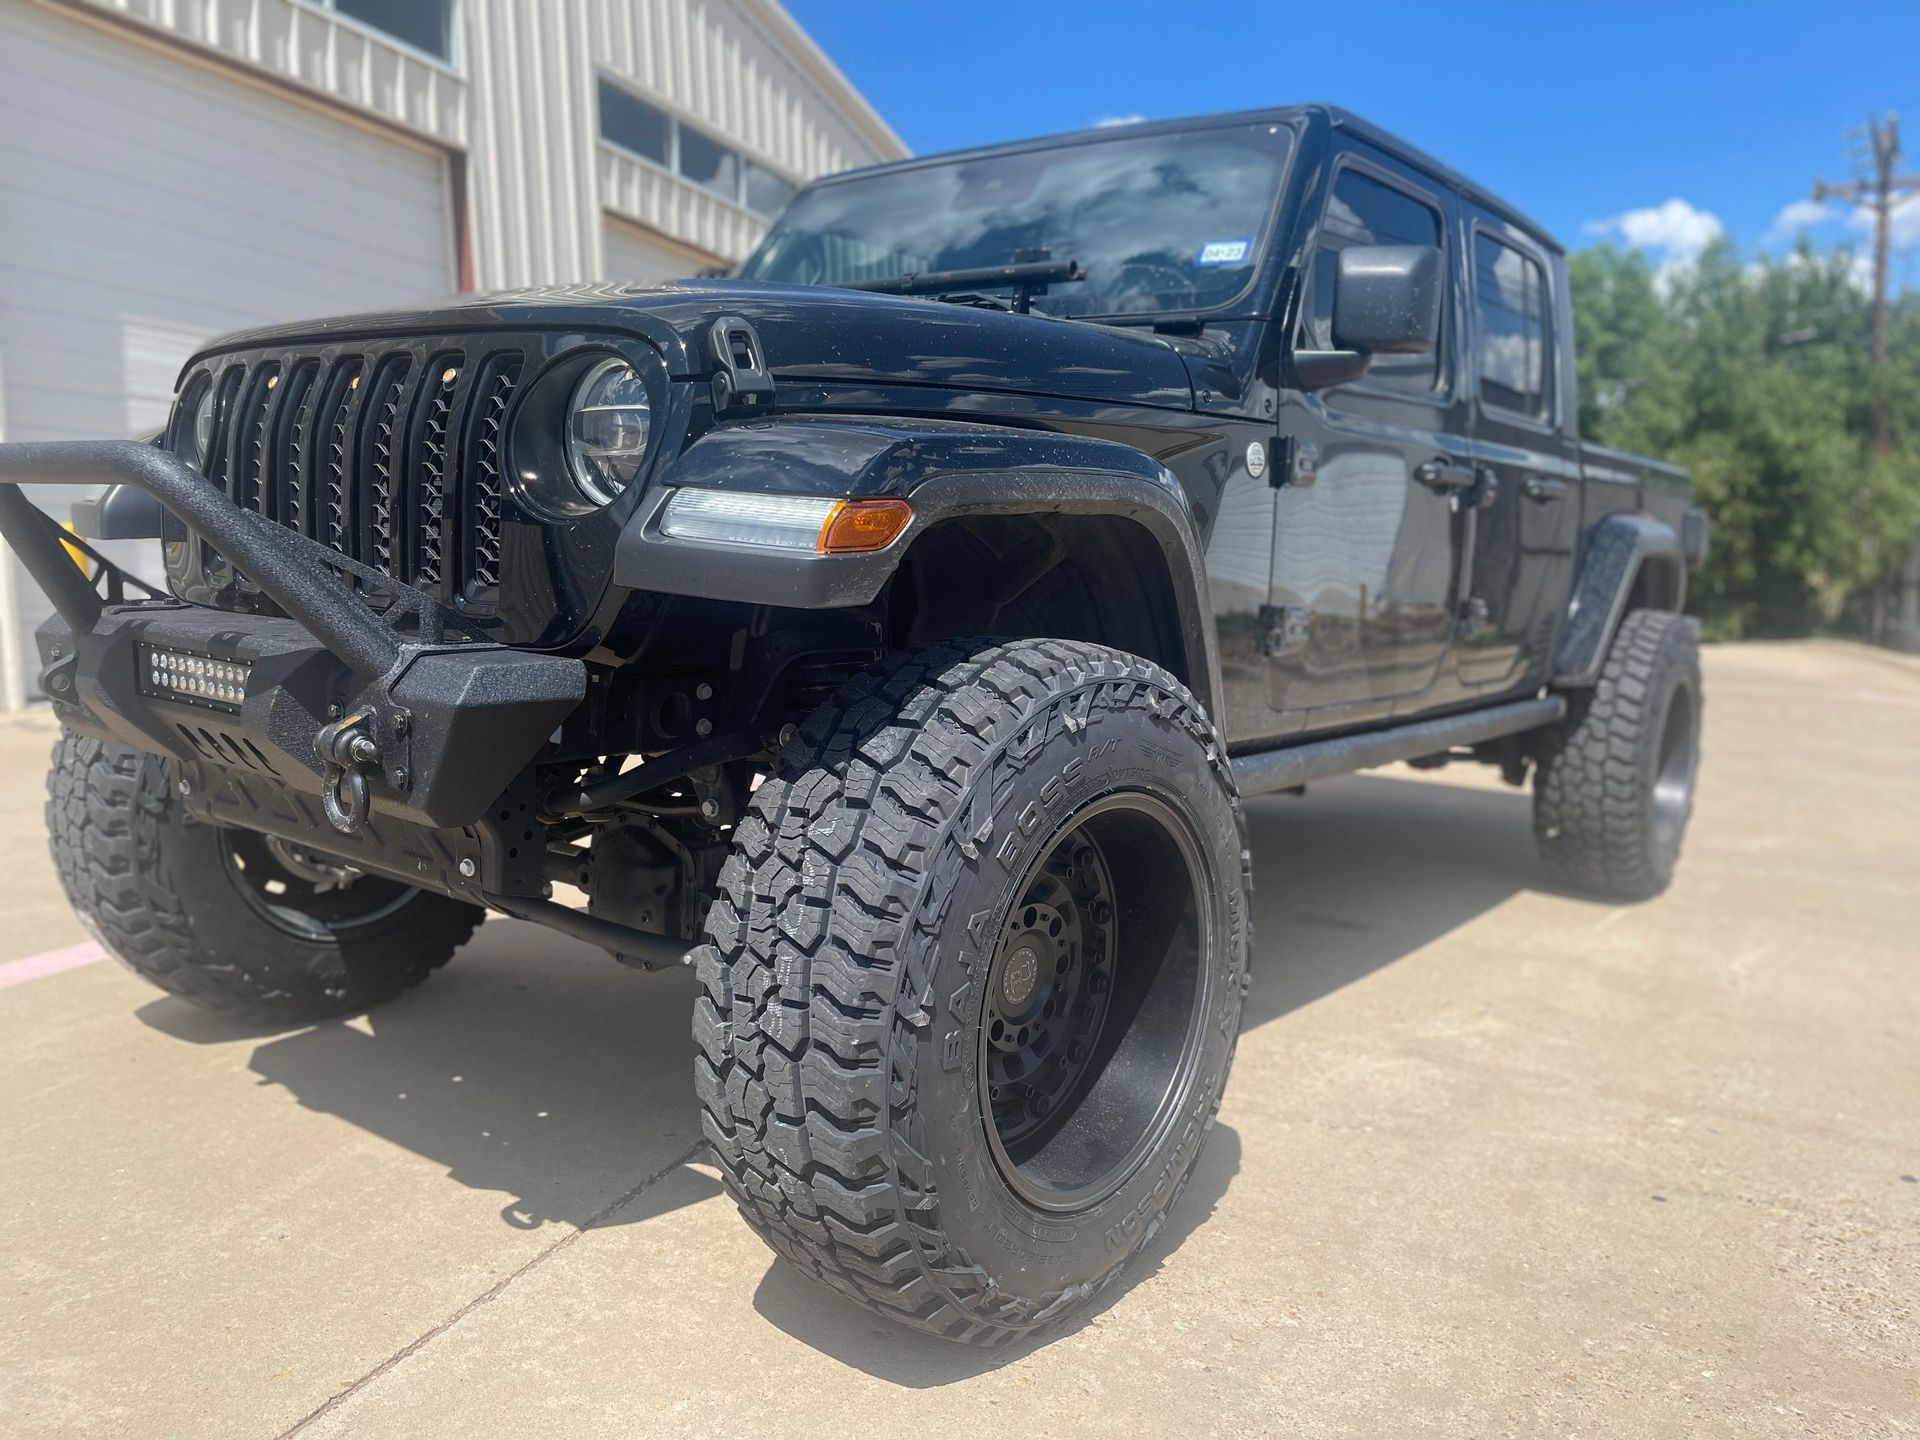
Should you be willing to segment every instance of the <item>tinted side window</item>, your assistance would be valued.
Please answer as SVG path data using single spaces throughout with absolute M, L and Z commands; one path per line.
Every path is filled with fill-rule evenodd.
M 1386 244 L 1442 245 L 1443 226 L 1440 214 L 1430 204 L 1354 168 L 1341 170 L 1326 207 L 1309 283 L 1303 349 L 1333 349 L 1332 312 L 1339 251 L 1349 245 Z M 1441 341 L 1429 355 L 1376 355 L 1368 373 L 1368 382 L 1420 392 L 1431 392 L 1440 381 L 1440 359 L 1446 344 L 1444 317 Z
M 1552 373 L 1548 355 L 1546 279 L 1541 264 L 1517 249 L 1487 235 L 1475 236 L 1475 293 L 1480 394 L 1485 403 L 1544 419 L 1550 406 Z

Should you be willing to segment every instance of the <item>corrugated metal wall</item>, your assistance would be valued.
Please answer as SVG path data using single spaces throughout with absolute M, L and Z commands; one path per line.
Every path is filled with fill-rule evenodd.
M 609 212 L 725 260 L 742 258 L 764 231 L 763 219 L 686 180 L 598 142 L 597 76 L 608 73 L 764 166 L 797 181 L 906 154 L 904 146 L 774 0 L 457 0 L 461 52 L 454 64 L 441 63 L 301 0 L 48 0 L 68 8 L 116 16 L 467 155 L 467 192 L 475 285 L 484 289 L 579 281 L 605 275 L 604 215 Z
M 838 75 L 775 5 L 738 0 L 465 0 L 471 108 L 471 171 L 476 279 L 482 289 L 594 278 L 606 274 L 601 211 L 610 211 L 727 260 L 743 257 L 765 228 L 759 217 L 670 173 L 599 144 L 596 79 L 603 71 L 644 92 L 658 104 L 798 181 L 906 153 L 883 124 L 828 94 Z

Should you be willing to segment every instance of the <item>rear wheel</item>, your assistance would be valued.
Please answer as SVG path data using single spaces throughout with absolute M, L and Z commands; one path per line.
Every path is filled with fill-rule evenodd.
M 1219 739 L 1190 695 L 1149 662 L 1090 644 L 1024 641 L 935 647 L 870 670 L 802 727 L 740 826 L 697 961 L 705 993 L 695 1009 L 696 1079 L 716 1160 L 741 1212 L 783 1257 L 862 1304 L 916 1328 L 978 1344 L 1010 1340 L 1086 1309 L 1157 1229 L 1192 1170 L 1220 1099 L 1237 1034 L 1247 962 L 1247 860 L 1237 800 Z
M 204 1008 L 263 1023 L 298 1023 L 364 1009 L 399 994 L 445 963 L 484 918 L 477 908 L 360 871 L 276 838 L 194 822 L 179 805 L 169 763 L 163 758 L 85 737 L 64 733 L 54 751 L 47 815 L 53 854 L 69 901 L 103 946 L 145 979 Z
M 1548 735 L 1536 772 L 1534 822 L 1541 854 L 1554 878 L 1572 888 L 1619 899 L 1643 899 L 1662 892 L 1670 883 L 1691 814 L 1700 747 L 1702 700 L 1698 652 L 1693 622 L 1672 612 L 1637 610 L 1622 618 L 1594 689 L 1572 694 L 1568 716 Z

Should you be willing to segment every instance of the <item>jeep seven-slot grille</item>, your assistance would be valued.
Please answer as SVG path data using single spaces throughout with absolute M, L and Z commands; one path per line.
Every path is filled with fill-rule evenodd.
M 209 376 L 216 399 L 216 433 L 204 463 L 205 473 L 238 504 L 391 577 L 445 598 L 485 607 L 501 583 L 506 417 L 529 355 L 526 345 L 489 341 L 465 345 L 415 341 L 236 356 L 216 363 Z M 210 551 L 202 558 L 209 580 L 223 579 L 222 562 Z

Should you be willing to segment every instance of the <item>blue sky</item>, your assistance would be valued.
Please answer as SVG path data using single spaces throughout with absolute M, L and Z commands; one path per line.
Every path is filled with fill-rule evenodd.
M 1909 172 L 1920 167 L 1920 0 L 1830 3 L 1474 3 L 1165 3 L 977 0 L 966 5 L 890 0 L 786 0 L 788 8 L 917 153 L 1084 127 L 1106 117 L 1162 118 L 1309 99 L 1338 102 L 1409 138 L 1535 216 L 1571 248 L 1605 236 L 1637 242 L 1657 260 L 1682 260 L 1718 227 L 1748 251 L 1787 249 L 1813 207 L 1781 213 L 1807 197 L 1813 178 L 1850 179 L 1846 132 L 1873 111 L 1905 111 Z M 1896 275 L 1920 284 L 1920 203 L 1899 216 Z M 1860 239 L 1836 205 L 1811 230 L 1821 246 Z

